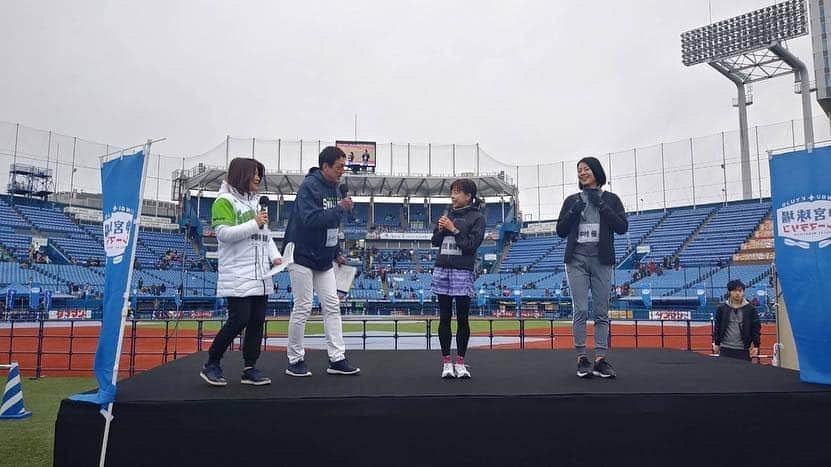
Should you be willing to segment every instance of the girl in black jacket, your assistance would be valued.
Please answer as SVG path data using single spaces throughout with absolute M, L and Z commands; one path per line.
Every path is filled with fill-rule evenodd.
M 441 345 L 443 361 L 442 378 L 470 378 L 470 374 L 464 363 L 470 333 L 468 316 L 475 278 L 474 271 L 477 250 L 484 238 L 485 219 L 479 208 L 480 202 L 476 197 L 477 188 L 474 182 L 468 179 L 458 179 L 451 184 L 452 209 L 442 215 L 433 231 L 432 245 L 441 248 L 434 268 L 432 280 L 432 291 L 437 295 L 440 308 L 439 340 Z M 458 328 L 456 337 L 457 355 L 456 364 L 452 364 L 450 353 L 452 308 L 454 298 L 456 303 L 456 311 Z

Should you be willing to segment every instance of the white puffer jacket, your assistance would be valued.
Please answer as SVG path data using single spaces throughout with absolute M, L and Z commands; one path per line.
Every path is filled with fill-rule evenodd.
M 241 297 L 267 295 L 274 291 L 272 278 L 264 278 L 264 274 L 270 270 L 273 259 L 281 257 L 278 249 L 271 237 L 271 233 L 266 223 L 261 230 L 254 219 L 259 211 L 257 193 L 243 195 L 223 181 L 212 209 L 212 226 L 218 240 L 218 248 L 219 260 L 217 286 L 217 297 Z

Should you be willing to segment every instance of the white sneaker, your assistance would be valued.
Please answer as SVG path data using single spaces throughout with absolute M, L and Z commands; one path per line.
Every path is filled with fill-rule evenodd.
M 459 363 L 455 364 L 454 365 L 456 376 L 457 378 L 464 379 L 468 379 L 472 378 L 470 373 L 464 364 L 457 364 Z
M 454 378 L 457 376 L 454 372 L 454 366 L 453 364 L 448 362 L 449 363 L 443 363 L 443 368 L 441 377 L 444 379 L 449 379 Z

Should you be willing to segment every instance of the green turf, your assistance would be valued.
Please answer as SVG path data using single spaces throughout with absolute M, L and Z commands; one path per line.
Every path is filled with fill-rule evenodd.
M 22 420 L 0 420 L 0 465 L 4 465 L 19 467 L 52 465 L 54 433 L 54 429 L 60 401 L 68 396 L 94 388 L 96 384 L 94 378 L 44 378 L 37 380 L 23 379 L 22 384 L 26 408 L 34 414 L 30 417 Z

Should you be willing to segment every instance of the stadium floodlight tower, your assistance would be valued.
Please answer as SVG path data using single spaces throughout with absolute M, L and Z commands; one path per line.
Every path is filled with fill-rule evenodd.
M 744 199 L 752 198 L 752 190 L 747 115 L 747 98 L 745 86 L 751 83 L 793 73 L 799 86 L 802 99 L 805 148 L 812 148 L 814 144 L 809 76 L 805 64 L 784 46 L 784 41 L 808 34 L 807 12 L 804 0 L 790 0 L 686 32 L 681 35 L 682 61 L 685 66 L 707 63 L 734 83 L 738 92 L 737 106 L 739 111 L 742 186 Z

